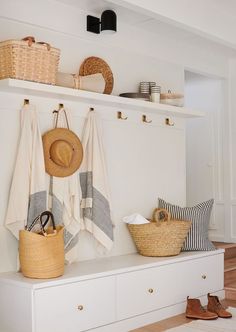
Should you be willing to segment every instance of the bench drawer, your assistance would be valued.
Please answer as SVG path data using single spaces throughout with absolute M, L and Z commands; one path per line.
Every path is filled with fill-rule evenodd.
M 215 255 L 207 257 L 156 267 L 123 274 L 117 276 L 117 297 L 118 319 L 122 319 L 137 315 L 175 304 L 185 301 L 187 296 L 194 297 L 205 295 L 209 292 L 215 292 L 223 289 L 223 272 L 224 264 L 223 255 Z
M 98 279 L 82 281 L 78 283 L 73 283 L 65 285 L 36 290 L 35 293 L 35 313 L 36 331 L 39 332 L 67 332 L 77 332 L 82 331 L 107 324 L 115 321 L 115 277 L 107 277 Z

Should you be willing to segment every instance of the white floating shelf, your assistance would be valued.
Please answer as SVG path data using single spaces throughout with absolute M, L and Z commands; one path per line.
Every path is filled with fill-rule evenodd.
M 195 111 L 182 107 L 178 107 L 157 103 L 153 103 L 146 101 L 139 100 L 110 95 L 103 94 L 86 91 L 44 84 L 21 80 L 9 79 L 0 80 L 0 91 L 11 92 L 23 94 L 26 98 L 28 94 L 42 97 L 57 98 L 59 103 L 62 100 L 86 102 L 92 107 L 95 105 L 101 105 L 119 108 L 119 109 L 123 110 L 125 109 L 141 111 L 143 112 L 160 114 L 176 116 L 184 118 L 190 118 L 203 117 L 204 113 Z

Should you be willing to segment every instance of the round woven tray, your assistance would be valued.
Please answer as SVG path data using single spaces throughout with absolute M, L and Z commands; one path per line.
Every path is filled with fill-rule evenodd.
M 79 71 L 79 75 L 83 76 L 88 75 L 97 74 L 95 73 L 100 73 L 103 75 L 105 82 L 105 88 L 103 93 L 106 94 L 111 94 L 111 93 L 113 89 L 114 81 L 113 74 L 109 66 L 103 59 L 97 57 L 91 56 L 93 57 L 86 58 L 81 65 Z

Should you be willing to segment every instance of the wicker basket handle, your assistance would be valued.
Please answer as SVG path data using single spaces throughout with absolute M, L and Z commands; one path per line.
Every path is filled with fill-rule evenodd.
M 32 36 L 28 36 L 22 39 L 24 41 L 28 41 L 28 46 L 30 47 L 34 42 L 35 44 L 35 38 Z
M 40 217 L 40 221 L 42 226 L 42 232 L 44 236 L 51 236 L 57 234 L 57 232 L 56 228 L 53 214 L 49 211 L 43 211 L 45 212 L 41 213 Z M 48 234 L 45 230 L 45 227 L 50 220 L 51 219 L 52 226 L 53 228 L 53 232 L 52 234 Z M 43 222 L 42 218 L 43 216 L 47 216 L 46 221 Z
M 45 45 L 46 46 L 48 51 L 50 51 L 51 47 L 52 46 L 48 43 L 41 41 L 43 42 L 37 42 L 37 44 Z
M 171 214 L 165 209 L 161 208 L 156 208 L 153 212 L 152 219 L 157 222 L 169 222 L 171 218 Z
M 28 46 L 31 46 L 34 42 L 35 44 L 35 38 L 32 36 L 28 36 L 22 39 L 24 41 L 28 41 Z M 45 42 L 41 41 L 43 42 L 37 42 L 37 44 L 45 45 L 46 46 L 48 51 L 50 51 L 51 47 L 51 45 L 49 43 Z

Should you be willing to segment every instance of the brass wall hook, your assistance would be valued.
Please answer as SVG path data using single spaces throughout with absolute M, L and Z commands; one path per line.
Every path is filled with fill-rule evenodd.
M 171 118 L 166 118 L 165 120 L 165 124 L 169 126 L 173 126 L 176 124 L 174 122 L 169 119 Z
M 147 120 L 147 117 L 144 113 L 142 116 L 142 121 L 145 123 L 150 123 L 153 121 L 151 120 Z
M 29 99 L 24 99 L 24 105 L 29 105 Z
M 64 104 L 63 103 L 59 103 L 58 105 L 58 109 L 52 111 L 54 112 L 51 113 L 59 113 L 59 111 L 64 109 Z
M 117 114 L 117 118 L 123 120 L 127 120 L 128 118 L 129 117 L 124 117 L 121 111 L 118 111 Z

